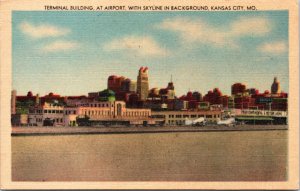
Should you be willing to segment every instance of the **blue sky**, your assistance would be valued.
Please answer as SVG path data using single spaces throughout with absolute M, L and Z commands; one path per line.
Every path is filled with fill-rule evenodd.
M 14 11 L 12 27 L 13 35 L 13 89 L 17 90 L 19 94 L 24 94 L 28 91 L 42 95 L 52 92 L 64 95 L 84 95 L 90 92 L 99 91 L 106 88 L 108 75 L 121 75 L 136 80 L 138 69 L 142 66 L 148 66 L 150 87 L 166 87 L 172 74 L 177 97 L 189 91 L 197 90 L 204 94 L 217 86 L 224 94 L 230 94 L 230 88 L 233 83 L 238 82 L 245 83 L 249 88 L 254 87 L 258 88 L 261 92 L 270 88 L 274 76 L 278 77 L 283 91 L 288 92 L 288 11 L 238 12 L 81 12 L 38 12 Z

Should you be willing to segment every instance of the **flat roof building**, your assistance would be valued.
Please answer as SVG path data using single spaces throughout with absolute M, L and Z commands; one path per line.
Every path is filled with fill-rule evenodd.
M 221 120 L 221 116 L 222 114 L 221 110 L 213 111 L 204 111 L 198 110 L 196 111 L 152 111 L 152 118 L 157 118 L 164 119 L 165 121 L 165 125 L 184 125 L 186 119 L 194 120 L 198 118 L 203 117 L 209 122 L 216 122 L 220 120 Z

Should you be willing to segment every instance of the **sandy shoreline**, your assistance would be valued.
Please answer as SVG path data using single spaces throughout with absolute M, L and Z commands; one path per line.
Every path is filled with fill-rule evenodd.
M 223 132 L 230 131 L 254 131 L 277 130 L 287 130 L 289 126 L 285 125 L 241 125 L 237 126 L 203 126 L 199 127 L 195 126 L 175 126 L 153 127 L 12 127 L 12 131 L 11 136 L 35 135 L 58 135 L 79 134 L 112 134 L 135 133 L 160 133 L 183 132 L 206 132 L 225 131 Z

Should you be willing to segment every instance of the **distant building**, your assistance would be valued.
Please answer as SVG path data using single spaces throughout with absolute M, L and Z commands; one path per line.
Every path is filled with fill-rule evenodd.
M 124 82 L 126 78 L 122 76 L 111 75 L 113 76 L 109 76 L 108 79 L 107 85 L 107 89 L 109 89 L 115 92 L 116 94 L 116 92 L 120 92 L 121 91 L 121 87 L 123 80 Z
M 255 98 L 253 98 L 250 96 L 245 96 L 239 95 L 241 96 L 236 96 L 232 99 L 234 99 L 234 108 L 239 109 L 248 109 L 252 107 L 252 108 L 256 106 L 255 103 Z
M 115 94 L 115 100 L 128 102 L 129 98 L 130 95 L 136 93 L 137 89 L 137 83 L 134 81 L 128 78 L 126 78 L 122 76 L 117 76 L 113 75 L 108 77 L 108 84 L 107 89 L 112 90 Z M 93 94 L 92 94 L 89 96 L 98 97 Z
M 16 101 L 17 91 L 16 90 L 12 90 L 11 95 L 11 114 L 16 114 Z
M 137 90 L 137 82 L 132 80 L 130 82 L 129 88 L 129 92 L 134 92 L 134 94 Z
M 48 126 L 47 122 L 51 122 L 50 124 L 54 126 L 63 126 L 64 124 L 64 116 L 63 114 L 64 106 L 56 103 L 50 103 L 46 102 L 42 105 L 36 106 L 30 108 L 28 116 L 28 121 L 29 125 L 46 126 Z
M 198 108 L 201 110 L 209 110 L 210 108 L 210 103 L 208 102 L 202 101 L 204 102 L 200 102 Z
M 99 93 L 100 92 L 89 92 L 88 95 L 89 98 L 98 99 Z
M 40 104 L 43 105 L 47 102 L 48 103 L 56 103 L 56 104 L 58 103 L 62 105 L 63 105 L 65 101 L 65 97 L 58 95 L 60 94 L 55 94 L 51 92 L 49 94 L 42 97 L 40 97 Z
M 194 92 L 190 91 L 185 95 L 181 96 L 179 99 L 183 101 L 186 101 L 188 104 L 188 108 L 186 109 L 198 109 L 201 101 L 203 100 L 202 95 L 202 94 L 196 91 Z
M 15 96 L 15 100 L 13 100 L 12 101 L 12 107 L 16 107 L 14 109 L 15 114 L 28 114 L 28 112 L 29 108 L 35 105 L 36 105 L 36 96 L 33 96 L 32 92 L 30 91 L 28 92 L 26 96 L 18 96 L 17 97 L 16 92 L 12 91 L 12 98 L 14 99 L 14 95 Z M 13 103 L 14 101 L 15 103 L 15 104 Z M 11 111 L 13 111 L 12 109 Z M 14 105 L 16 106 L 13 106 Z
M 154 88 L 150 89 L 148 96 L 149 99 L 152 100 L 160 100 L 164 101 L 167 100 L 171 100 L 175 99 L 175 90 L 173 82 L 169 82 L 166 88 L 160 88 L 162 89 L 156 88 Z
M 11 125 L 14 126 L 25 126 L 29 125 L 28 122 L 28 114 L 12 114 L 11 117 Z
M 258 90 L 254 88 L 250 88 L 248 89 L 247 90 L 248 94 L 250 95 L 254 95 L 259 94 L 259 90 Z
M 160 99 L 160 93 L 159 95 L 160 89 L 158 88 L 153 88 L 149 90 L 149 96 L 148 94 L 149 98 L 153 99 L 158 98 L 156 99 Z
M 104 90 L 100 92 L 99 93 L 99 101 L 107 101 L 112 102 L 116 100 L 115 96 L 115 92 L 109 89 L 105 89 L 107 90 Z
M 65 98 L 65 102 L 66 106 L 76 107 L 77 106 L 83 106 L 87 105 L 92 101 L 96 99 L 99 99 L 99 92 L 95 93 L 92 93 L 92 96 L 89 92 L 89 97 L 83 96 L 85 95 L 79 96 L 66 96 Z
M 167 87 L 165 88 L 160 89 L 159 92 L 160 96 L 164 99 L 171 100 L 171 99 L 175 99 L 175 90 L 173 82 L 171 82 L 173 81 L 169 82 Z
M 131 80 L 131 79 L 128 78 L 126 79 L 123 81 L 122 80 L 121 86 L 121 90 L 122 92 L 131 93 L 135 93 L 136 91 L 137 85 L 136 81 Z
M 277 77 L 275 77 L 272 85 L 271 86 L 271 94 L 280 94 L 281 90 L 280 87 L 280 83 L 277 79 Z
M 192 97 L 196 100 L 200 102 L 201 101 L 203 100 L 202 94 L 200 92 L 196 91 L 192 93 Z
M 139 100 L 146 100 L 148 96 L 149 90 L 148 72 L 148 67 L 141 67 L 139 70 L 138 76 L 137 79 L 137 93 L 139 96 Z
M 233 95 L 242 94 L 246 92 L 246 85 L 245 85 L 241 83 L 236 83 L 232 85 L 231 88 L 231 94 Z
M 187 110 L 189 105 L 188 106 L 188 101 L 177 99 L 173 102 L 175 102 L 174 105 L 174 110 Z
M 213 90 L 208 91 L 208 93 L 203 97 L 203 101 L 206 101 L 210 103 L 211 105 L 216 104 L 222 104 L 222 93 L 218 88 L 214 88 Z

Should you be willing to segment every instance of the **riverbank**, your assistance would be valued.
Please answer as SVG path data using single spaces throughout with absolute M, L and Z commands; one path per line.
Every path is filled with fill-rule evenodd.
M 88 134 L 116 134 L 137 133 L 160 133 L 183 132 L 204 132 L 227 131 L 254 131 L 277 130 L 287 130 L 289 126 L 285 125 L 239 125 L 237 126 L 174 126 L 152 127 L 12 127 L 12 131 L 11 135 L 14 136 L 37 135 L 53 135 Z

